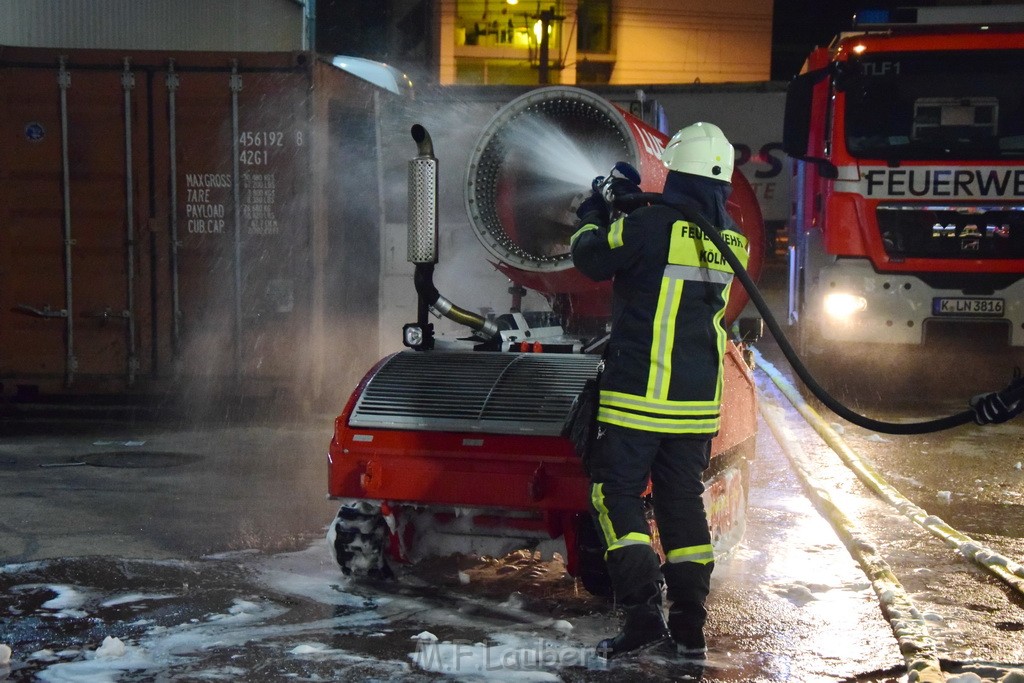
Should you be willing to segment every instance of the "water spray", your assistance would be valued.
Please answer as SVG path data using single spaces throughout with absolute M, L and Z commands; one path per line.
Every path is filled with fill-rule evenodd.
M 576 223 L 575 209 L 589 194 L 593 177 L 612 178 L 618 161 L 624 161 L 639 173 L 641 191 L 661 191 L 668 170 L 659 160 L 668 136 L 608 101 L 582 88 L 554 86 L 532 90 L 503 105 L 485 126 L 471 154 L 466 176 L 466 206 L 473 231 L 496 267 L 518 287 L 524 287 L 545 297 L 560 317 L 566 332 L 578 336 L 602 336 L 611 314 L 610 283 L 595 283 L 574 268 L 568 246 Z M 741 172 L 735 172 L 728 210 L 751 240 L 750 272 L 756 277 L 763 262 L 765 250 L 763 222 L 755 193 Z M 725 318 L 734 321 L 747 303 L 745 290 L 737 286 L 732 291 Z M 617 174 L 630 178 L 621 168 Z

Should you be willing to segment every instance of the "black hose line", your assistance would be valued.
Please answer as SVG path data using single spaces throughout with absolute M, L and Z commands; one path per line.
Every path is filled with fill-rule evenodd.
M 814 396 L 833 412 L 853 424 L 880 433 L 899 435 L 923 434 L 945 430 L 972 422 L 981 425 L 991 423 L 1004 422 L 1024 410 L 1024 380 L 1018 372 L 1003 392 L 993 392 L 972 398 L 970 402 L 971 408 L 947 417 L 914 423 L 895 423 L 882 421 L 864 416 L 850 409 L 827 392 L 815 379 L 798 356 L 756 285 L 743 265 L 715 228 L 706 232 L 707 236 L 724 257 L 746 290 L 792 368 Z M 644 193 L 644 200 L 650 202 L 654 193 Z M 629 197 L 623 197 L 624 203 L 629 203 Z
M 801 380 L 816 397 L 827 407 L 839 416 L 856 425 L 878 432 L 889 434 L 921 434 L 944 430 L 974 421 L 974 410 L 966 410 L 948 417 L 917 423 L 892 423 L 878 420 L 864 416 L 852 410 L 837 400 L 818 383 L 799 357 L 775 318 L 757 287 L 739 260 L 714 229 L 708 231 L 708 236 L 723 255 L 748 293 L 753 303 L 762 316 L 781 350 Z
M 414 271 L 414 286 L 419 296 L 420 307 L 421 311 L 419 320 L 420 324 L 425 326 L 428 321 L 427 316 L 427 309 L 432 308 L 441 315 L 457 323 L 470 328 L 485 338 L 489 339 L 497 333 L 497 328 L 493 322 L 475 313 L 454 304 L 442 295 L 433 283 L 434 263 L 416 263 Z

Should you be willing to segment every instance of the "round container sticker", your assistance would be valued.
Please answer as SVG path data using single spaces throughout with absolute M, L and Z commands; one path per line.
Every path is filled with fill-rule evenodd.
M 25 125 L 24 134 L 27 140 L 31 142 L 39 142 L 45 135 L 45 130 L 42 124 L 36 122 L 32 122 Z

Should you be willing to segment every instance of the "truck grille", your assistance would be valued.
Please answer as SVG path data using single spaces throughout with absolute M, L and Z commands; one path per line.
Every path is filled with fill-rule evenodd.
M 883 205 L 878 206 L 876 214 L 885 251 L 891 258 L 994 259 L 1024 259 L 1024 206 L 955 206 Z
M 415 429 L 433 431 L 458 431 L 488 433 L 524 433 L 542 435 L 558 435 L 574 398 L 587 379 L 594 376 L 600 357 L 593 355 L 567 354 L 472 352 L 408 352 L 396 354 L 371 378 L 358 400 L 348 422 L 351 427 Z

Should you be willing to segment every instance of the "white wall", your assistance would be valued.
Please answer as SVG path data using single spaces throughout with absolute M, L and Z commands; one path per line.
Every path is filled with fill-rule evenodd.
M 789 194 L 790 172 L 787 157 L 781 150 L 783 120 L 785 103 L 785 82 L 672 86 L 664 86 L 645 89 L 646 96 L 659 102 L 664 109 L 669 125 L 669 134 L 696 121 L 708 121 L 720 126 L 737 149 L 737 166 L 750 183 L 757 197 L 764 219 L 778 223 L 787 221 L 791 211 Z M 627 109 L 629 103 L 621 101 L 625 88 L 594 88 L 597 93 Z

